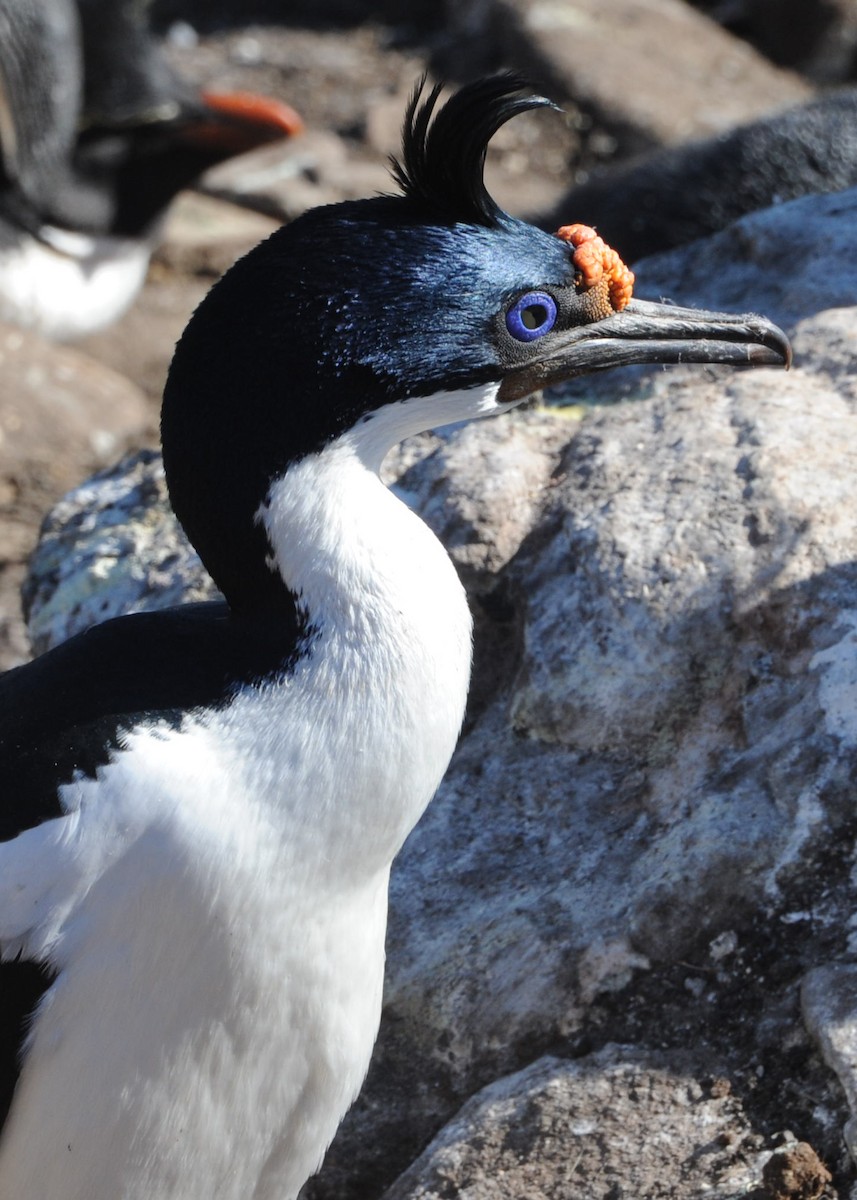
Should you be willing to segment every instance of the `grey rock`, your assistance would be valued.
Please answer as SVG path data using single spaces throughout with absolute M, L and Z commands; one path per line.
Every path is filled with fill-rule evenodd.
M 487 1075 L 511 1068 L 527 1043 L 547 1046 L 582 1034 L 605 995 L 641 987 L 641 975 L 698 958 L 698 945 L 756 917 L 770 924 L 771 952 L 788 954 L 788 916 L 814 862 L 846 834 L 853 802 L 857 709 L 852 707 L 853 625 L 840 612 L 857 597 L 852 562 L 857 546 L 843 497 L 857 466 L 847 432 L 855 418 L 826 381 L 767 373 L 690 382 L 690 372 L 656 377 L 648 403 L 603 411 L 586 418 L 558 465 L 563 473 L 531 536 L 508 570 L 521 642 L 513 649 L 518 671 L 464 740 L 439 795 L 402 853 L 392 887 L 387 1013 L 396 1039 L 406 1038 L 413 1073 L 463 1097 Z M 820 882 L 811 927 L 830 936 L 853 897 L 850 884 L 825 906 Z M 717 1011 L 718 971 L 713 972 L 713 1000 L 703 972 L 701 997 Z M 435 1094 L 419 1098 L 436 1120 Z
M 348 152 L 342 138 L 323 130 L 312 130 L 286 143 L 266 148 L 219 165 L 207 172 L 199 187 L 204 193 L 254 208 L 280 220 L 291 220 L 310 207 L 359 197 L 390 189 L 390 176 L 382 160 L 374 162 L 357 161 Z
M 824 309 L 825 296 L 851 306 L 856 298 L 850 195 L 803 201 L 749 219 L 715 245 L 641 265 L 641 291 L 652 296 L 666 279 L 673 296 L 711 307 L 769 307 L 795 328 L 794 372 L 635 371 L 619 382 L 633 404 L 593 409 L 559 453 L 545 443 L 554 465 L 530 532 L 494 582 L 508 606 L 500 683 L 466 733 L 443 787 L 401 855 L 393 876 L 385 1022 L 371 1079 L 310 1196 L 354 1196 L 376 1170 L 362 1148 L 378 1138 L 401 1163 L 474 1089 L 531 1059 L 535 1050 L 633 1029 L 644 1044 L 692 1046 L 707 1038 L 727 1060 L 736 1095 L 750 1099 L 769 1074 L 766 1122 L 788 1119 L 831 1161 L 848 1109 L 836 1078 L 826 1072 L 795 1017 L 800 977 L 844 927 L 855 903 L 850 864 L 857 715 L 852 612 L 857 607 L 853 377 L 857 311 Z M 673 1176 L 631 1194 L 676 1194 L 678 1161 Z M 607 398 L 611 379 L 585 383 L 595 398 Z M 685 1002 L 672 996 L 681 964 L 700 964 L 678 980 Z M 853 1178 L 853 1167 L 839 1161 L 840 1179 Z
M 183 602 L 211 599 L 220 595 L 170 510 L 160 454 L 150 451 L 135 452 L 68 493 L 52 510 L 44 522 L 38 545 L 32 557 L 24 592 L 33 652 L 39 654 L 92 625 L 127 612 L 155 610 Z
M 697 5 L 731 28 L 738 30 L 773 61 L 799 70 L 816 82 L 828 85 L 847 81 L 853 78 L 854 55 L 857 44 L 857 6 L 853 0 L 694 0 Z
M 513 0 L 470 0 L 448 5 L 449 17 L 463 42 L 488 39 L 507 63 L 514 63 L 552 86 L 559 94 L 613 130 L 626 152 L 707 136 L 808 98 L 812 89 L 797 76 L 776 67 L 747 45 L 680 0 L 544 0 L 523 5 Z
M 647 1053 L 631 1047 L 610 1046 L 575 1063 L 545 1056 L 515 1075 L 494 1082 L 473 1097 L 384 1196 L 384 1200 L 442 1200 L 454 1194 L 472 1200 L 553 1200 L 557 1197 L 585 1196 L 590 1200 L 619 1196 L 672 1197 L 680 1194 L 684 1200 L 737 1200 L 758 1184 L 766 1155 L 738 1100 L 714 1065 L 704 1085 L 695 1078 L 684 1055 Z
M 180 193 L 171 206 L 164 223 L 161 242 L 155 254 L 156 265 L 186 276 L 206 276 L 214 278 L 225 272 L 237 259 L 279 228 L 279 221 L 233 203 L 208 196 L 198 190 Z M 229 164 L 243 164 L 250 155 L 231 160 Z
M 818 967 L 809 973 L 803 982 L 802 1001 L 804 1017 L 811 1032 L 818 1042 L 825 1060 L 838 1077 L 847 1096 L 851 1114 L 844 1131 L 850 1154 L 857 1162 L 857 964 L 849 962 Z M 850 685 L 853 690 L 857 678 L 852 674 Z

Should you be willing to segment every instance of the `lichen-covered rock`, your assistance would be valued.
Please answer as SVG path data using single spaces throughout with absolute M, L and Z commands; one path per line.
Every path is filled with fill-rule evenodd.
M 39 653 L 98 622 L 126 612 L 163 608 L 176 603 L 213 598 L 219 593 L 175 520 L 169 505 L 160 454 L 140 450 L 98 474 L 65 496 L 52 510 L 43 525 L 24 590 L 33 652 Z

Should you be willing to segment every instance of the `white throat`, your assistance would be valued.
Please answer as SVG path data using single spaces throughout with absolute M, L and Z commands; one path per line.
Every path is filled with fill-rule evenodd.
M 388 405 L 365 415 L 354 428 L 338 440 L 349 444 L 357 456 L 368 469 L 378 474 L 384 458 L 391 448 L 408 437 L 427 430 L 496 415 L 512 408 L 516 402 L 504 405 L 498 401 L 499 383 L 489 383 L 477 387 L 433 394 L 425 397 L 412 398 Z
M 296 669 L 294 687 L 312 674 L 312 692 L 324 698 L 317 720 L 336 726 L 326 733 L 336 747 L 339 778 L 351 780 L 358 791 L 360 776 L 371 766 L 364 816 L 373 841 L 364 848 L 370 861 L 380 855 L 389 863 L 438 786 L 453 751 L 464 714 L 471 660 L 471 620 L 463 588 L 445 550 L 427 526 L 381 483 L 378 472 L 388 447 L 414 431 L 498 410 L 496 384 L 487 387 L 411 401 L 379 411 L 321 451 L 300 461 L 275 483 L 256 518 L 265 526 L 272 550 L 270 566 L 279 573 L 304 612 L 313 637 L 309 654 Z

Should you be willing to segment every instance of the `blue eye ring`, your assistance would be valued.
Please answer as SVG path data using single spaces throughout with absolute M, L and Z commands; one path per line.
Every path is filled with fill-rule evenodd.
M 531 342 L 549 333 L 557 320 L 557 305 L 552 296 L 544 292 L 534 291 L 523 293 L 506 312 L 506 328 L 515 339 L 524 342 Z

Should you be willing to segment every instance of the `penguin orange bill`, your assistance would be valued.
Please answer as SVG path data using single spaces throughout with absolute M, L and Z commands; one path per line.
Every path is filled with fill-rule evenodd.
M 221 93 L 203 90 L 202 97 L 207 106 L 215 112 L 220 112 L 247 122 L 278 129 L 285 135 L 294 136 L 304 131 L 304 122 L 295 109 L 281 100 L 243 91 Z
M 198 145 L 210 144 L 235 154 L 304 132 L 304 122 L 296 110 L 283 101 L 249 92 L 220 92 L 203 91 L 202 96 L 204 110 L 189 126 L 185 135 L 188 141 Z

